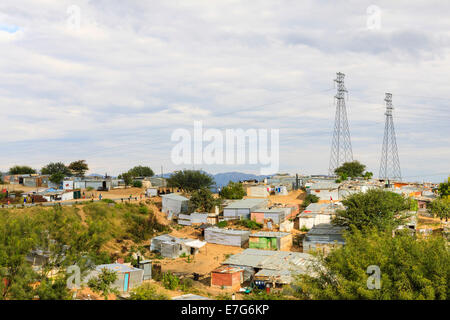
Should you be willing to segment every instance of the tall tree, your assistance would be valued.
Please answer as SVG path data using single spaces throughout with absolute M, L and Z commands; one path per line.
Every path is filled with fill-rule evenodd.
M 355 161 L 343 163 L 341 166 L 335 169 L 335 173 L 339 176 L 346 175 L 352 178 L 359 177 L 363 176 L 363 173 L 366 167 L 366 166 L 355 160 Z
M 442 221 L 444 218 L 447 223 L 449 216 L 450 218 L 450 200 L 445 198 L 438 198 L 434 200 L 428 205 L 428 211 L 432 213 L 435 216 L 439 217 Z
M 408 216 L 405 212 L 411 208 L 411 201 L 401 195 L 391 192 L 377 189 L 373 189 L 363 193 L 357 193 L 350 196 L 341 202 L 347 209 L 337 211 L 336 215 L 332 222 L 337 225 L 348 227 L 352 225 L 361 230 L 365 227 L 375 227 L 381 230 L 393 229 L 406 221 Z
M 12 167 L 9 169 L 9 174 L 13 175 L 24 174 L 36 174 L 37 172 L 36 170 L 28 166 L 21 166 L 17 165 Z
M 221 204 L 221 200 L 219 198 L 215 198 L 211 191 L 206 188 L 202 188 L 191 193 L 191 197 L 189 203 L 189 211 L 192 212 L 198 210 L 202 212 L 210 212 L 217 206 Z
M 450 296 L 450 254 L 443 237 L 431 237 L 427 239 L 416 239 L 406 232 L 398 232 L 394 238 L 391 232 L 381 232 L 374 228 L 361 231 L 353 227 L 353 231 L 345 234 L 346 245 L 332 251 L 326 257 L 322 254 L 317 254 L 317 260 L 309 272 L 298 277 L 297 285 L 300 297 L 304 299 L 339 299 L 344 300 L 355 299 L 392 300 L 431 299 L 448 300 Z
M 65 176 L 71 176 L 72 174 L 71 170 L 63 163 L 61 162 L 58 162 L 54 163 L 50 163 L 45 166 L 41 169 L 41 173 L 44 175 L 50 175 L 50 176 L 54 174 L 61 174 Z
M 450 197 L 450 177 L 448 177 L 448 181 L 439 184 L 438 190 L 440 197 Z
M 126 187 L 132 184 L 133 182 L 133 176 L 128 172 L 126 172 L 121 174 L 117 177 L 120 179 L 123 179 Z
M 245 191 L 242 183 L 238 182 L 234 182 L 230 181 L 227 186 L 224 186 L 220 192 L 220 196 L 225 199 L 241 199 L 246 195 L 246 191 Z
M 150 167 L 146 166 L 142 166 L 138 165 L 140 166 L 136 166 L 129 170 L 128 173 L 133 177 L 150 177 L 154 176 L 154 172 L 153 171 Z
M 76 176 L 80 177 L 84 177 L 85 173 L 89 170 L 89 168 L 85 160 L 79 160 L 71 163 L 68 167 Z
M 173 174 L 171 176 L 168 180 L 168 187 L 176 187 L 189 192 L 203 188 L 209 188 L 214 185 L 213 177 L 209 175 L 200 171 L 192 170 L 183 170 L 181 171 L 177 171 Z

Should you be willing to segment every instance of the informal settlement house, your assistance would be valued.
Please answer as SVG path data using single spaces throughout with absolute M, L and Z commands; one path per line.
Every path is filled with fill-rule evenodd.
M 315 183 L 306 185 L 307 194 L 315 195 L 316 196 L 321 200 L 326 200 L 328 201 L 332 200 L 334 201 L 339 200 L 339 190 L 340 184 L 333 181 L 322 181 Z
M 241 247 L 245 246 L 249 240 L 250 231 L 238 230 L 228 229 L 224 229 L 216 227 L 210 227 L 205 229 L 204 233 L 205 235 L 205 241 L 209 243 Z
M 306 235 L 303 241 L 303 252 L 309 252 L 319 250 L 326 254 L 330 252 L 333 249 L 346 243 L 342 235 L 344 228 L 339 226 L 335 226 L 331 224 L 327 223 L 322 223 L 314 226 Z
M 238 254 L 232 256 L 221 264 L 225 266 L 244 269 L 242 282 L 250 281 L 263 288 L 268 285 L 273 287 L 281 285 L 291 284 L 297 275 L 304 274 L 312 274 L 311 265 L 314 260 L 312 255 L 305 253 L 282 251 L 272 251 L 253 249 L 249 248 Z M 217 273 L 212 273 L 212 277 L 217 277 Z M 216 278 L 211 280 L 216 282 Z
M 188 255 L 193 255 L 198 253 L 198 251 L 207 243 L 196 239 L 179 238 L 166 234 L 152 238 L 151 240 L 150 251 L 154 252 L 158 252 L 164 257 L 172 258 L 176 258 L 183 254 Z
M 259 231 L 255 233 L 249 235 L 249 248 L 257 249 L 270 250 L 275 250 L 288 251 L 292 248 L 293 242 L 292 233 L 282 232 Z
M 121 180 L 119 179 L 114 179 L 111 177 L 106 178 L 102 177 L 91 176 L 89 177 L 74 177 L 66 178 L 63 182 L 63 189 L 67 190 L 84 189 L 92 188 L 93 190 L 102 191 L 108 191 L 119 187 Z
M 224 208 L 223 214 L 224 220 L 243 219 L 250 219 L 251 212 L 252 212 L 258 209 L 267 208 L 268 203 L 268 199 L 244 199 L 232 203 Z
M 114 263 L 112 264 L 105 264 L 96 266 L 95 270 L 91 271 L 85 278 L 82 282 L 86 283 L 92 278 L 98 277 L 102 272 L 103 269 L 117 273 L 117 280 L 110 286 L 116 289 L 120 292 L 127 292 L 131 289 L 133 289 L 141 285 L 143 280 L 144 270 L 136 268 L 124 264 Z
M 223 265 L 215 269 L 211 273 L 211 287 L 217 287 L 225 289 L 231 289 L 234 291 L 239 291 L 240 287 L 243 282 L 244 276 L 243 277 L 244 270 L 243 268 Z
M 173 215 L 177 215 L 181 213 L 187 213 L 188 211 L 188 207 L 189 199 L 181 195 L 172 193 L 173 194 L 162 195 L 162 212 L 167 214 L 169 219 L 171 219 Z
M 300 214 L 298 218 L 299 222 L 299 229 L 305 228 L 310 229 L 319 224 L 326 223 L 330 223 L 332 218 L 336 213 L 336 211 L 344 209 L 344 206 L 340 203 L 312 203 L 306 207 L 304 211 Z
M 209 215 L 208 213 L 201 213 L 193 212 L 195 213 L 187 214 L 179 214 L 178 217 L 178 221 L 177 219 L 178 224 L 183 225 L 189 226 L 194 225 L 199 225 L 208 223 L 208 219 Z
M 274 224 L 278 225 L 291 218 L 296 216 L 299 211 L 298 205 L 289 205 L 287 206 L 273 206 L 267 209 L 261 208 L 256 209 L 251 212 L 251 219 L 259 223 L 264 223 L 265 221 L 270 219 Z

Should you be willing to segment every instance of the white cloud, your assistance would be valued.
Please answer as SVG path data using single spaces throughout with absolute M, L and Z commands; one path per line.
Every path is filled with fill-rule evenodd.
M 450 11 L 450 4 L 440 1 L 376 1 L 382 11 L 380 31 L 366 30 L 366 10 L 372 1 L 351 1 L 338 5 L 333 1 L 246 1 L 228 0 L 206 1 L 52 1 L 5 1 L 0 4 L 0 17 L 3 25 L 19 27 L 15 33 L 0 30 L 0 104 L 2 112 L 0 170 L 16 163 L 27 163 L 39 167 L 56 158 L 68 161 L 80 158 L 89 160 L 92 171 L 117 173 L 141 161 L 158 168 L 162 164 L 169 170 L 177 168 L 170 163 L 171 131 L 180 127 L 192 129 L 194 120 L 203 120 L 205 126 L 217 128 L 281 128 L 281 169 L 310 173 L 327 172 L 334 114 L 333 97 L 333 80 L 337 71 L 345 72 L 349 95 L 348 108 L 354 155 L 377 174 L 384 124 L 384 92 L 393 92 L 394 114 L 401 163 L 410 176 L 426 173 L 448 171 L 449 115 L 448 72 L 450 68 L 450 21 L 441 13 Z M 77 5 L 80 9 L 80 30 L 67 29 L 67 7 Z M 251 171 L 255 168 L 203 167 L 206 171 L 221 171 L 241 169 Z

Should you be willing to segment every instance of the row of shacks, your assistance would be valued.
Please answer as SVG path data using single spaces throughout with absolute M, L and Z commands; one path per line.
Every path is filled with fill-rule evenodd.
M 303 274 L 314 275 L 313 267 L 314 261 L 314 257 L 307 253 L 283 251 L 268 251 L 249 248 L 238 254 L 233 255 L 223 262 L 221 266 L 215 269 L 211 273 L 211 286 L 218 287 L 226 289 L 239 290 L 243 283 L 251 280 L 255 286 L 261 289 L 269 286 L 276 287 L 291 284 L 294 282 L 296 276 Z
M 205 223 L 214 224 L 222 220 L 228 221 L 231 220 L 250 219 L 260 223 L 264 223 L 264 221 L 269 221 L 274 225 L 279 225 L 286 221 L 295 217 L 299 211 L 298 205 L 287 205 L 279 204 L 269 206 L 267 199 L 245 199 L 233 202 L 226 206 L 223 211 L 223 216 L 219 217 L 219 213 L 217 207 L 215 213 L 194 213 L 188 214 L 188 209 L 189 199 L 179 194 L 168 194 L 162 196 L 162 212 L 167 214 L 168 219 L 177 219 L 179 224 L 184 225 L 207 224 Z

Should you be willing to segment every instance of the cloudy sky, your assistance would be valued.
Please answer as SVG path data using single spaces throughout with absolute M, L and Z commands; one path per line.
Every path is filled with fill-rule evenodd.
M 402 173 L 406 180 L 424 180 L 440 181 L 450 174 L 450 34 L 450 1 L 387 1 L 213 0 L 152 1 L 122 0 L 2 0 L 0 4 L 0 170 L 6 171 L 11 165 L 24 164 L 39 168 L 51 161 L 87 160 L 92 172 L 117 174 L 137 164 L 149 165 L 159 173 L 162 164 L 165 172 L 190 166 L 173 164 L 171 134 L 178 128 L 193 130 L 194 120 L 201 120 L 205 128 L 228 129 L 247 128 L 280 130 L 280 171 L 295 173 L 327 173 L 335 108 L 333 98 L 335 91 L 333 80 L 338 72 L 343 72 L 349 95 L 346 102 L 354 157 L 368 166 L 368 170 L 378 174 L 384 125 L 384 93 L 393 93 L 394 117 Z M 235 171 L 259 173 L 259 167 L 254 165 L 196 165 L 212 173 Z

